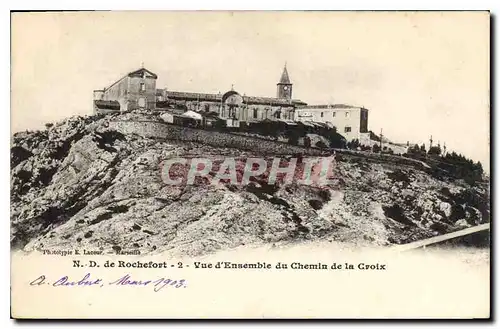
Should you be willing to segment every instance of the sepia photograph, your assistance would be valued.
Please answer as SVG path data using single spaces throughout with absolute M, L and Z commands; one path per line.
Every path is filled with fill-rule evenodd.
M 10 232 L 12 317 L 18 319 L 60 318 L 299 319 L 489 319 L 490 315 L 490 19 L 489 11 L 399 11 L 387 12 L 349 11 L 50 11 L 44 12 L 11 12 Z

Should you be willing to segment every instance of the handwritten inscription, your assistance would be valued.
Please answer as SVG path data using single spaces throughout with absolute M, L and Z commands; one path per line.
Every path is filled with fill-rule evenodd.
M 81 278 L 73 279 L 65 275 L 54 281 L 48 280 L 45 275 L 41 275 L 29 283 L 30 286 L 50 285 L 54 287 L 81 287 L 98 286 L 96 287 L 114 286 L 125 287 L 123 286 L 136 287 L 151 287 L 153 291 L 157 292 L 167 287 L 178 289 L 179 288 L 187 288 L 187 283 L 185 279 L 158 278 L 141 280 L 134 278 L 129 274 L 126 274 L 117 279 L 106 282 L 101 278 L 92 277 L 91 273 L 87 273 Z

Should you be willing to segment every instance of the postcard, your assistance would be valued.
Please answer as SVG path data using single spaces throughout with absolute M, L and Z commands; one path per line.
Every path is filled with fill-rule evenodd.
M 22 319 L 490 319 L 490 13 L 486 11 L 427 12 L 287 11 L 60 11 L 56 12 L 11 12 L 11 122 L 10 169 L 11 317 Z

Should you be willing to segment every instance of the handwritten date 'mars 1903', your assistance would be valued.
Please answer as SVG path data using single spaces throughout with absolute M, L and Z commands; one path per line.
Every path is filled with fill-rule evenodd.
M 187 288 L 187 283 L 185 279 L 176 280 L 164 278 L 140 280 L 133 279 L 130 274 L 126 274 L 120 278 L 107 282 L 100 278 L 92 278 L 90 273 L 86 273 L 81 279 L 71 279 L 66 275 L 54 281 L 48 280 L 45 275 L 41 275 L 29 283 L 32 286 L 50 285 L 54 287 L 95 287 L 118 286 L 152 287 L 156 293 L 166 287 L 179 288 Z

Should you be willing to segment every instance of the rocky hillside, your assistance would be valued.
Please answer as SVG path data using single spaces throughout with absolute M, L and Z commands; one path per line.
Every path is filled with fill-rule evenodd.
M 43 131 L 18 133 L 14 135 L 11 147 L 11 244 L 14 249 L 101 249 L 105 254 L 138 250 L 142 253 L 165 252 L 175 255 L 199 255 L 242 245 L 283 244 L 315 239 L 350 242 L 360 245 L 385 245 L 405 243 L 489 221 L 489 191 L 484 187 L 472 187 L 461 181 L 440 180 L 419 169 L 394 164 L 366 162 L 362 157 L 340 156 L 334 169 L 335 179 L 331 185 L 322 188 L 295 184 L 282 186 L 268 185 L 258 180 L 247 186 L 197 184 L 173 186 L 163 183 L 160 174 L 160 162 L 171 157 L 217 156 L 258 157 L 258 151 L 248 151 L 143 137 L 133 134 L 125 135 L 110 129 L 105 117 L 74 117 L 49 127 Z

